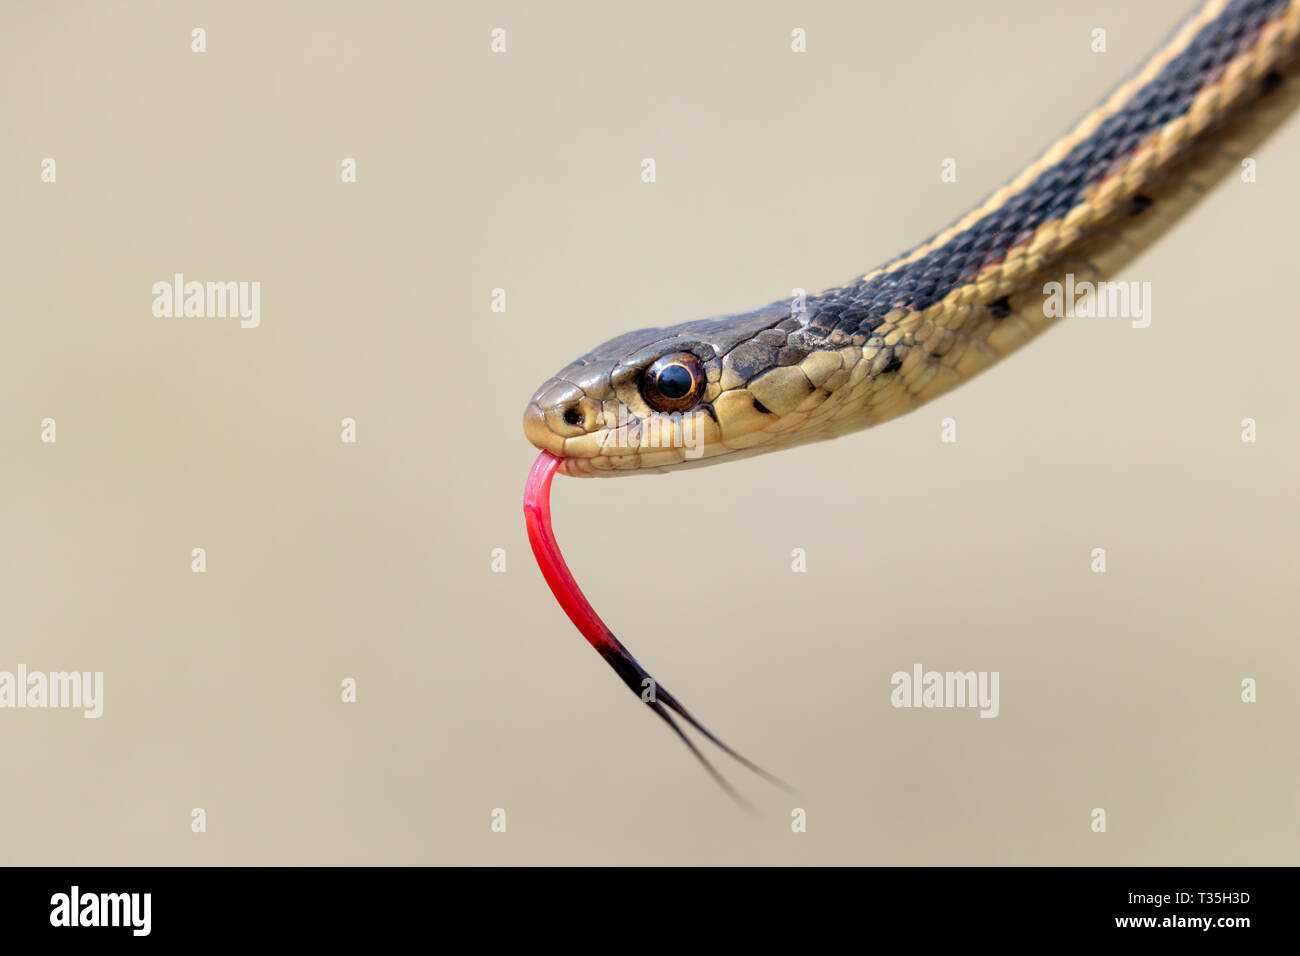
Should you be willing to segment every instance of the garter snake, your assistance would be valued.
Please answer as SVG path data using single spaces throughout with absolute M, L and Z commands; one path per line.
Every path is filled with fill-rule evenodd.
M 1300 0 L 1209 0 L 1131 78 L 1006 185 L 953 225 L 875 270 L 819 294 L 778 301 L 757 310 L 621 334 L 575 360 L 537 388 L 524 413 L 524 434 L 541 452 L 526 497 L 530 536 L 548 581 L 575 623 L 639 696 L 654 683 L 587 605 L 554 546 L 544 494 L 555 471 L 572 476 L 612 476 L 712 464 L 829 438 L 883 422 L 926 403 L 1010 354 L 1052 324 L 1059 313 L 1045 307 L 1045 292 L 1053 282 L 1098 281 L 1124 267 L 1231 170 L 1300 102 Z M 705 732 L 671 696 L 661 689 L 648 701 L 672 725 L 671 710 Z

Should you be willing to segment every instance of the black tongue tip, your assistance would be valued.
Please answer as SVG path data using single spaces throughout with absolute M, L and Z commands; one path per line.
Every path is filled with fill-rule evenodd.
M 796 793 L 788 784 L 742 755 L 722 741 L 692 715 L 675 697 L 659 684 L 632 656 L 620 642 L 614 639 L 609 647 L 600 649 L 601 655 L 628 687 L 663 719 L 686 745 L 720 786 L 738 802 L 752 810 L 751 806 L 720 773 L 674 720 L 672 714 L 676 714 L 731 758 L 775 786 L 790 794 Z

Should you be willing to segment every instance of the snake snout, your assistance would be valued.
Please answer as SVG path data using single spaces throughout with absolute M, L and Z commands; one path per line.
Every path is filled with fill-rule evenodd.
M 584 449 L 572 440 L 588 434 L 599 426 L 602 409 L 600 403 L 589 396 L 580 388 L 572 383 L 552 378 L 536 392 L 524 412 L 523 423 L 526 437 L 536 447 L 562 457 L 583 456 Z
M 525 435 L 529 442 L 539 449 L 549 451 L 557 456 L 563 457 L 564 437 L 556 434 L 548 427 L 546 414 L 538 405 L 530 402 L 524 411 L 523 424 Z

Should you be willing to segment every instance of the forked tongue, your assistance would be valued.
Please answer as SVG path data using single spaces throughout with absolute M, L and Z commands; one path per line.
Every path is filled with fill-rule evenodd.
M 562 608 L 581 633 L 635 694 L 650 706 L 672 729 L 725 791 L 741 804 L 749 805 L 722 776 L 672 718 L 675 713 L 728 755 L 758 775 L 789 792 L 788 786 L 726 745 L 699 722 L 661 685 L 650 676 L 598 616 L 579 588 L 562 555 L 552 530 L 549 498 L 552 479 L 563 459 L 543 450 L 531 469 L 525 488 L 524 509 L 529 541 L 544 577 Z

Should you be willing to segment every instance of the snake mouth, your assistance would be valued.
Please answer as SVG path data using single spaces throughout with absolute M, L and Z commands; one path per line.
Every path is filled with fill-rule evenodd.
M 609 400 L 603 404 L 585 395 L 568 393 L 557 403 L 553 389 L 540 401 L 536 395 L 524 409 L 522 420 L 525 436 L 533 446 L 560 459 L 559 472 L 574 477 L 598 477 L 638 473 L 665 473 L 683 466 L 706 463 L 747 446 L 733 447 L 724 442 L 717 413 L 710 404 L 702 404 L 685 412 L 655 413 L 640 417 Z
M 569 402 L 543 409 L 535 400 L 524 409 L 523 422 L 525 436 L 536 448 L 557 458 L 561 463 L 555 467 L 562 473 L 574 477 L 604 476 L 646 470 L 661 470 L 664 466 L 678 463 L 688 456 L 689 448 L 670 448 L 663 450 L 640 447 L 641 426 L 618 428 L 594 427 L 590 431 L 584 430 L 595 423 L 588 417 L 579 422 L 566 421 L 566 415 L 576 418 L 582 413 L 581 406 Z M 629 433 L 636 434 L 635 440 L 629 440 Z

